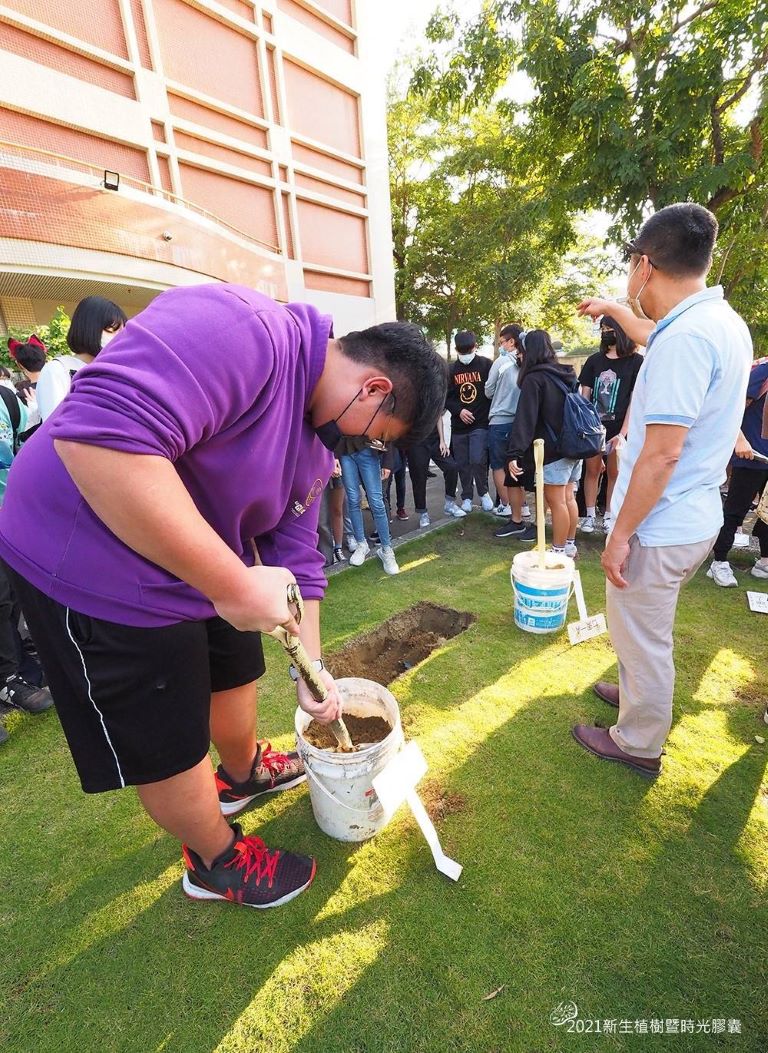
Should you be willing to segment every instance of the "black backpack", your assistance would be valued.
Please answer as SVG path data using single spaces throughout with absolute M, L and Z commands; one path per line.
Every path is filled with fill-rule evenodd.
M 605 430 L 594 405 L 566 382 L 550 373 L 549 375 L 565 394 L 562 429 L 558 436 L 549 425 L 545 425 L 552 441 L 561 457 L 574 460 L 592 457 L 603 452 L 605 443 Z
M 19 429 L 21 421 L 20 401 L 17 395 L 7 387 L 0 384 L 0 397 L 5 404 L 10 420 L 13 436 L 13 442 L 12 447 L 14 455 L 18 452 L 20 444 L 19 435 Z

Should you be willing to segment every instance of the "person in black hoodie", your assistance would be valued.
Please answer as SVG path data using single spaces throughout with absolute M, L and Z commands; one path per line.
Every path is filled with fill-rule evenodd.
M 574 489 L 581 476 L 583 462 L 561 457 L 556 446 L 556 438 L 562 431 L 565 394 L 560 385 L 564 383 L 576 392 L 578 385 L 576 375 L 572 367 L 558 363 L 549 335 L 545 330 L 537 329 L 521 334 L 522 360 L 518 381 L 521 391 L 507 453 L 509 475 L 517 479 L 533 462 L 532 444 L 535 438 L 544 439 L 544 499 L 551 509 L 553 550 L 576 556 L 575 536 L 578 520 L 578 510 Z
M 446 407 L 451 413 L 452 453 L 458 467 L 462 491 L 462 509 L 466 514 L 472 510 L 473 491 L 475 486 L 484 511 L 491 512 L 494 506 L 488 492 L 488 427 L 490 400 L 484 392 L 491 366 L 490 360 L 476 354 L 477 339 L 472 331 L 460 331 L 454 339 L 458 359 L 450 369 Z

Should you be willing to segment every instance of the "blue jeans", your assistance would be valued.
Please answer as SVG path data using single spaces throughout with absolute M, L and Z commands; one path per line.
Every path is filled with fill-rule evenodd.
M 382 494 L 381 465 L 380 455 L 369 448 L 354 453 L 341 456 L 342 478 L 347 496 L 348 510 L 355 538 L 359 542 L 365 542 L 365 536 L 360 497 L 360 483 L 365 489 L 369 505 L 382 547 L 389 547 L 391 543 L 388 516 Z
M 452 435 L 451 449 L 458 468 L 461 483 L 462 499 L 473 499 L 473 483 L 477 490 L 478 497 L 483 497 L 488 491 L 488 441 L 486 428 L 474 428 L 470 431 Z
M 492 470 L 506 469 L 507 463 L 507 453 L 509 436 L 513 426 L 513 421 L 500 424 L 489 424 L 488 431 L 488 441 L 490 465 Z

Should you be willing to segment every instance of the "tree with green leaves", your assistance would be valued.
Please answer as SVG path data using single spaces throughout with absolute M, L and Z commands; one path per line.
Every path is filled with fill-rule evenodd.
M 492 102 L 464 113 L 456 106 L 439 115 L 427 96 L 412 90 L 390 100 L 389 129 L 393 230 L 398 316 L 421 322 L 433 338 L 443 340 L 450 357 L 452 334 L 459 328 L 470 328 L 482 336 L 496 336 L 504 322 L 519 320 L 542 324 L 540 314 L 530 309 L 537 289 L 559 275 L 564 255 L 575 242 L 574 218 L 565 207 L 550 203 L 528 170 L 527 160 L 507 134 L 505 108 Z M 533 317 L 523 318 L 524 304 Z
M 448 59 L 427 56 L 414 72 L 413 85 L 435 108 L 457 106 L 468 112 L 499 96 L 514 65 L 529 77 L 533 96 L 526 104 L 508 106 L 508 134 L 521 141 L 551 203 L 563 202 L 572 210 L 605 209 L 614 216 L 613 240 L 633 234 L 648 211 L 679 200 L 695 200 L 713 210 L 721 225 L 721 235 L 716 269 L 730 298 L 758 333 L 768 331 L 768 303 L 765 299 L 768 239 L 768 161 L 764 147 L 768 110 L 768 7 L 763 0 L 677 0 L 648 4 L 622 0 L 591 0 L 567 5 L 555 0 L 487 0 L 478 16 L 465 25 L 456 15 L 435 15 L 429 31 L 437 39 L 454 43 Z

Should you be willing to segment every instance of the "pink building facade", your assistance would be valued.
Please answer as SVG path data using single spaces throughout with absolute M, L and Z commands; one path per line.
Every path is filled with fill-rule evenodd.
M 134 313 L 165 287 L 216 280 L 245 283 L 281 300 L 308 300 L 333 313 L 339 332 L 395 317 L 383 83 L 372 74 L 373 31 L 359 15 L 369 4 L 352 0 L 99 0 L 8 0 L 0 6 L 0 328 L 46 324 L 58 304 L 71 308 L 83 295 L 100 292 Z

